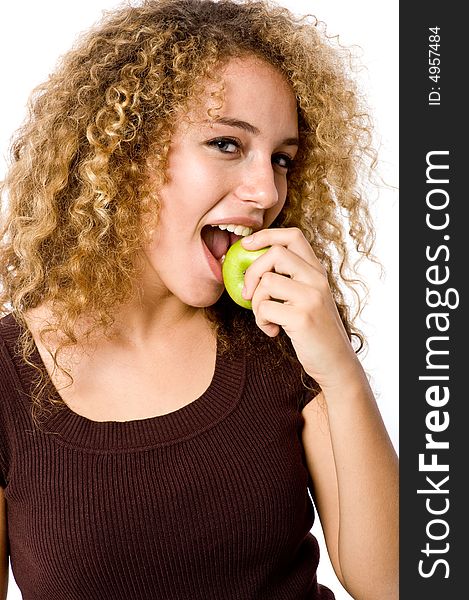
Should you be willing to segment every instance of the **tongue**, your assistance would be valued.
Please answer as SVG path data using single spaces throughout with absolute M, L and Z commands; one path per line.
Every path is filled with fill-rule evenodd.
M 227 251 L 230 245 L 230 235 L 228 231 L 223 231 L 217 228 L 210 227 L 205 230 L 203 238 L 205 243 L 212 254 L 219 261 Z
M 204 242 L 214 257 L 219 260 L 225 255 L 231 245 L 235 243 L 242 236 L 239 236 L 226 230 L 221 230 L 216 227 L 207 226 L 202 230 L 202 235 Z

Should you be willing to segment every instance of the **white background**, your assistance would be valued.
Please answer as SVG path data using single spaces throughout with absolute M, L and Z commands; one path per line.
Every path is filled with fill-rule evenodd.
M 298 14 L 311 13 L 326 23 L 330 35 L 339 35 L 341 44 L 354 47 L 364 69 L 357 75 L 373 112 L 381 162 L 380 171 L 389 187 L 383 187 L 372 208 L 377 228 L 377 243 L 375 252 L 386 270 L 382 278 L 378 269 L 372 266 L 362 270 L 370 288 L 370 296 L 360 326 L 368 338 L 369 348 L 362 360 L 369 376 L 386 425 L 394 445 L 398 450 L 398 208 L 397 197 L 398 175 L 398 1 L 380 3 L 367 0 L 277 0 Z M 100 15 L 102 10 L 117 6 L 116 0 L 81 0 L 77 2 L 64 2 L 60 0 L 17 0 L 1 4 L 0 62 L 2 81 L 2 93 L 0 97 L 0 179 L 5 171 L 5 160 L 10 136 L 24 117 L 26 100 L 33 87 L 45 79 L 52 70 L 59 55 L 67 51 L 79 32 L 90 26 Z M 322 557 L 318 571 L 318 581 L 332 588 L 338 600 L 350 600 L 351 596 L 345 592 L 336 578 L 328 560 L 320 526 L 317 521 L 312 529 L 320 543 Z M 8 600 L 20 600 L 21 596 L 11 572 Z

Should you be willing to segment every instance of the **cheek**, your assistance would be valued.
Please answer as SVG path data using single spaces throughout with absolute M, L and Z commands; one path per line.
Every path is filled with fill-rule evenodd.
M 196 217 L 201 213 L 211 207 L 220 194 L 220 190 L 225 189 L 224 181 L 222 175 L 203 161 L 199 161 L 194 164 L 187 165 L 178 171 L 174 170 L 174 175 L 172 179 L 162 192 L 162 205 L 164 201 L 165 217 L 171 218 L 173 225 L 180 220 L 183 215 L 187 218 Z
M 190 144 L 172 155 L 168 166 L 168 171 L 169 181 L 167 185 L 169 193 L 174 193 L 180 190 L 195 189 L 206 184 L 214 174 L 209 160 L 208 162 L 198 149 L 194 149 Z

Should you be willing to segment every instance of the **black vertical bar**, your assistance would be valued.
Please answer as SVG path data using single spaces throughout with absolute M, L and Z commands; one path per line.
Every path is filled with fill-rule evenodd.
M 400 324 L 401 575 L 400 594 L 401 600 L 421 598 L 426 600 L 469 597 L 466 538 L 469 503 L 463 489 L 469 462 L 469 431 L 467 415 L 469 388 L 465 375 L 469 375 L 469 331 L 467 305 L 469 266 L 469 240 L 468 191 L 462 181 L 469 169 L 467 141 L 469 113 L 465 90 L 468 82 L 467 24 L 462 14 L 463 3 L 430 1 L 411 7 L 410 3 L 400 4 Z

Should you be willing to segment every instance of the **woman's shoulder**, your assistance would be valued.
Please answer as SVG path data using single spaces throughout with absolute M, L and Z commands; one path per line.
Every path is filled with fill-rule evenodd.
M 11 362 L 19 341 L 21 333 L 21 326 L 15 318 L 13 314 L 10 313 L 0 318 L 0 359 L 3 365 L 4 362 Z
M 249 388 L 255 389 L 271 398 L 277 398 L 281 403 L 292 402 L 297 408 L 302 407 L 304 394 L 308 391 L 304 384 L 306 383 L 305 374 L 297 358 L 291 355 L 272 340 L 271 344 L 262 345 L 257 351 L 246 352 L 246 365 L 247 383 Z
M 11 404 L 12 398 L 17 397 L 17 391 L 20 385 L 20 377 L 18 371 L 18 363 L 19 357 L 18 344 L 21 333 L 21 327 L 11 313 L 0 318 L 0 411 L 7 404 Z
M 15 347 L 19 338 L 20 332 L 20 328 L 12 313 L 10 313 L 0 318 L 0 359 L 2 362 L 2 366 L 5 361 L 11 361 L 11 349 Z
M 15 435 L 16 424 L 21 407 L 20 391 L 21 385 L 15 362 L 16 347 L 21 330 L 12 313 L 0 318 L 0 487 L 6 487 L 12 444 L 12 439 Z
M 280 345 L 271 340 L 270 344 L 263 345 L 258 352 L 250 352 L 247 356 L 247 373 L 248 383 L 257 389 L 261 389 L 272 398 L 277 397 L 280 402 L 291 402 L 299 412 L 320 390 L 315 381 L 306 374 L 296 356 Z

